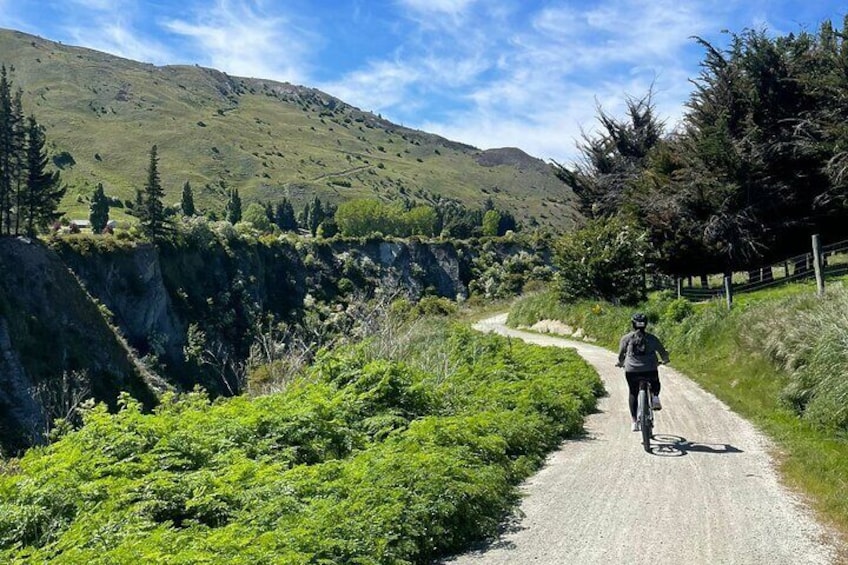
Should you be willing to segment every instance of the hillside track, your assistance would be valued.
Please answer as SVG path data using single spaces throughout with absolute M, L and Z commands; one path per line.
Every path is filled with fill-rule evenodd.
M 775 468 L 773 443 L 712 395 L 670 367 L 661 368 L 663 410 L 657 412 L 652 455 L 643 451 L 639 434 L 630 431 L 626 383 L 614 353 L 591 344 L 506 328 L 506 314 L 480 321 L 474 328 L 517 338 L 540 345 L 573 348 L 599 372 L 609 394 L 600 400 L 598 412 L 587 416 L 584 437 L 565 442 L 548 459 L 545 466 L 521 487 L 523 498 L 518 511 L 497 541 L 442 562 L 449 565 L 482 564 L 586 565 L 605 564 L 814 565 L 840 563 L 839 554 L 846 555 L 834 535 L 816 521 L 802 499 L 782 485 Z

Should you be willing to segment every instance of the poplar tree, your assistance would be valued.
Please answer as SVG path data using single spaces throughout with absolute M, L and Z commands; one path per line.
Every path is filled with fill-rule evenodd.
M 242 220 L 242 202 L 237 188 L 233 188 L 230 192 L 229 199 L 226 208 L 226 217 L 229 222 L 234 225 Z
M 196 212 L 193 197 L 193 192 L 189 182 L 187 180 L 183 187 L 181 198 L 181 209 L 184 216 L 194 216 Z
M 315 237 L 318 227 L 325 218 L 325 213 L 320 200 L 316 195 L 308 209 L 308 213 L 307 226 L 311 234 Z

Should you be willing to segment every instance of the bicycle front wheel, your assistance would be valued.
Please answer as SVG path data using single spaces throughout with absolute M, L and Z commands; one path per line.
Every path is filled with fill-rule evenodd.
M 646 452 L 651 452 L 650 442 L 652 435 L 652 419 L 648 402 L 650 402 L 648 392 L 645 388 L 639 391 L 637 412 L 642 436 L 643 446 Z

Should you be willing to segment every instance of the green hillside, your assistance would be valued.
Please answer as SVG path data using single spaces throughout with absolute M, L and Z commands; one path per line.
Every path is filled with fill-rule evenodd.
M 103 182 L 107 195 L 129 201 L 144 181 L 150 146 L 159 146 L 159 168 L 169 204 L 177 203 L 183 183 L 191 182 L 199 209 L 222 210 L 227 188 L 237 187 L 246 201 L 279 201 L 285 196 L 300 206 L 317 194 L 323 201 L 338 202 L 355 197 L 374 196 L 384 200 L 408 199 L 417 202 L 432 202 L 439 198 L 455 199 L 475 209 L 490 197 L 498 208 L 511 211 L 519 221 L 537 220 L 541 224 L 561 228 L 571 227 L 576 217 L 574 193 L 554 176 L 547 163 L 513 148 L 483 151 L 433 135 L 399 126 L 317 90 L 268 80 L 232 77 L 215 70 L 193 66 L 153 66 L 91 50 L 71 47 L 19 32 L 0 29 L 0 62 L 9 68 L 14 89 L 22 89 L 24 109 L 45 126 L 51 154 L 69 188 L 63 207 L 70 215 L 87 217 L 87 199 L 98 182 Z M 121 217 L 119 208 L 111 216 Z

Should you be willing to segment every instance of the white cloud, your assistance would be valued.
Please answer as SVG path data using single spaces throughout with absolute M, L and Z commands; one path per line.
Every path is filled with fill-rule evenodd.
M 134 60 L 162 64 L 170 62 L 174 54 L 162 43 L 140 32 L 134 27 L 134 18 L 138 15 L 136 3 L 117 0 L 73 0 L 74 6 L 69 11 L 74 15 L 64 25 L 66 33 L 74 44 L 83 46 Z
M 306 82 L 308 75 L 305 60 L 306 44 L 317 39 L 307 32 L 297 28 L 288 18 L 278 13 L 270 13 L 252 7 L 250 3 L 221 0 L 214 6 L 203 8 L 194 19 L 171 19 L 163 23 L 167 30 L 188 39 L 195 44 L 198 53 L 205 64 L 232 74 L 297 82 Z
M 127 2 L 120 0 L 70 0 L 70 3 L 75 5 L 79 9 L 114 12 L 120 9 L 122 5 L 126 5 Z
M 171 61 L 174 56 L 165 46 L 153 41 L 146 41 L 133 30 L 119 23 L 104 23 L 97 26 L 97 34 L 92 34 L 91 28 L 75 28 L 67 30 L 73 38 L 74 44 L 109 53 L 132 60 L 160 64 L 165 64 Z
M 491 67 L 498 70 L 473 86 L 466 95 L 467 105 L 450 113 L 445 119 L 425 121 L 414 126 L 485 148 L 515 145 L 536 156 L 564 162 L 573 161 L 577 155 L 575 145 L 583 129 L 591 133 L 595 126 L 598 105 L 611 114 L 620 115 L 627 95 L 642 97 L 653 86 L 657 115 L 667 118 L 669 128 L 674 127 L 682 115 L 682 105 L 691 89 L 687 78 L 692 76 L 692 63 L 684 53 L 694 45 L 690 37 L 720 27 L 710 14 L 701 12 L 694 6 L 666 1 L 609 0 L 584 11 L 578 4 L 553 4 L 531 16 L 526 26 L 513 32 L 505 41 L 493 41 L 489 47 L 497 46 Z
M 379 111 L 383 109 L 404 104 L 409 98 L 407 92 L 410 86 L 423 80 L 424 76 L 420 68 L 397 62 L 382 61 L 372 63 L 365 69 L 348 74 L 338 81 L 321 85 L 318 87 L 349 103 L 367 110 Z
M 426 13 L 435 13 L 433 12 L 455 15 L 461 14 L 466 11 L 476 0 L 398 0 L 398 4 L 406 8 L 417 12 Z

